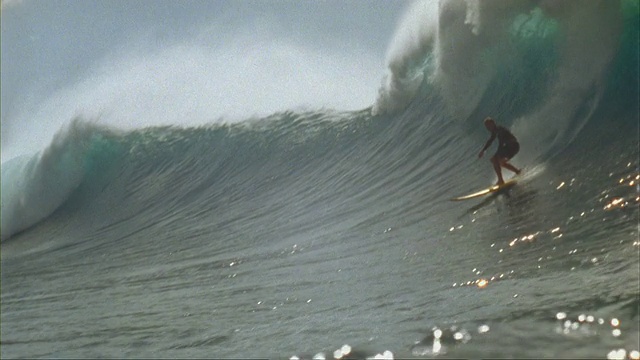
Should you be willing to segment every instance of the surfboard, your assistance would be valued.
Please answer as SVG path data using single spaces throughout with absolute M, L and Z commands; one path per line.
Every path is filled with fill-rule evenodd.
M 452 198 L 451 201 L 458 201 L 471 199 L 494 193 L 507 189 L 516 184 L 517 180 L 513 178 L 508 180 L 503 184 L 499 185 L 495 185 L 485 189 L 466 195 L 458 197 Z

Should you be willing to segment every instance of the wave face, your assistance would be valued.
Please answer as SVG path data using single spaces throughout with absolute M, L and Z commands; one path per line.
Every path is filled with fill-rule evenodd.
M 318 111 L 281 113 L 243 123 L 194 127 L 154 127 L 125 131 L 75 119 L 41 153 L 11 160 L 2 166 L 3 356 L 147 356 L 161 352 L 166 356 L 282 356 L 330 351 L 343 343 L 355 343 L 368 356 L 387 349 L 401 356 L 548 356 L 544 349 L 563 356 L 606 355 L 614 346 L 637 350 L 637 276 L 637 246 L 638 190 L 638 1 L 474 1 L 418 2 L 408 11 L 389 50 L 389 69 L 374 107 L 355 112 Z M 488 115 L 512 130 L 523 146 L 512 162 L 526 173 L 511 194 L 454 204 L 447 200 L 496 181 L 489 163 L 475 157 L 488 135 L 481 122 Z M 44 317 L 61 332 L 58 338 L 19 340 L 29 332 L 27 324 Z M 600 334 L 611 332 L 596 320 L 629 319 L 615 339 Z M 105 331 L 122 334 L 94 347 L 82 343 Z M 157 327 L 164 328 L 161 341 L 149 341 L 146 332 Z M 577 320 L 580 312 L 593 312 L 596 322 Z M 91 322 L 80 337 L 75 330 L 79 320 Z M 131 313 L 138 317 L 142 327 L 130 329 Z M 584 349 L 567 352 L 575 340 Z M 37 304 L 49 296 L 48 311 Z M 425 330 L 434 327 L 445 330 L 444 335 Z M 531 336 L 520 336 L 525 323 Z M 566 279 L 589 286 L 566 285 Z

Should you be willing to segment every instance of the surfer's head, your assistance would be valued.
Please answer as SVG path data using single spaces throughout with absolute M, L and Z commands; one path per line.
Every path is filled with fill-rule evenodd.
M 486 128 L 490 131 L 491 131 L 495 130 L 496 126 L 497 126 L 495 121 L 493 118 L 489 117 L 488 117 L 484 119 L 484 124 Z

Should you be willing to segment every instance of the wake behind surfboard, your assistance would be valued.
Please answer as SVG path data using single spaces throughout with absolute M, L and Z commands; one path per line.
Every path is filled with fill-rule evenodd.
M 503 184 L 499 185 L 495 185 L 485 189 L 466 195 L 449 199 L 452 201 L 458 201 L 471 199 L 494 193 L 507 189 L 516 184 L 517 180 L 513 178 L 508 180 Z

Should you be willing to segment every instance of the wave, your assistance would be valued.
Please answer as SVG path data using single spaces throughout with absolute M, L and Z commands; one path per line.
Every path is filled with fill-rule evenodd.
M 112 131 L 100 126 L 78 120 L 73 120 L 70 125 L 57 133 L 48 147 L 40 152 L 31 156 L 25 155 L 13 159 L 2 164 L 2 201 L 1 205 L 2 215 L 2 240 L 6 239 L 15 233 L 23 230 L 47 217 L 63 203 L 83 181 L 87 175 L 98 166 L 105 154 L 102 145 L 108 138 L 115 136 Z
M 338 112 L 324 109 L 310 112 L 283 112 L 261 119 L 250 119 L 240 123 L 187 128 L 171 126 L 122 131 L 77 118 L 57 134 L 49 146 L 35 155 L 16 158 L 2 164 L 2 241 L 41 222 L 58 210 L 81 209 L 92 219 L 78 223 L 94 223 L 99 227 L 147 212 L 147 218 L 164 219 L 180 211 L 224 211 L 239 201 L 249 208 L 258 203 L 284 211 L 273 204 L 290 203 L 289 215 L 296 212 L 296 204 L 311 202 L 324 209 L 345 209 L 348 203 L 360 210 L 376 201 L 411 202 L 418 189 L 437 188 L 428 201 L 445 200 L 444 190 L 468 190 L 473 184 L 446 181 L 455 176 L 456 167 L 473 157 L 487 136 L 479 121 L 489 114 L 511 128 L 522 143 L 517 165 L 535 167 L 558 154 L 584 132 L 587 124 L 627 123 L 637 127 L 638 69 L 638 1 L 542 2 L 533 7 L 529 1 L 484 2 L 476 1 L 443 1 L 439 2 L 417 2 L 408 10 L 389 49 L 389 72 L 373 107 L 355 112 Z M 596 146 L 599 137 L 584 136 Z M 469 176 L 478 175 L 480 170 L 469 169 Z
M 421 100 L 420 91 L 435 93 L 446 101 L 448 112 L 452 118 L 464 120 L 481 113 L 517 119 L 510 122 L 515 132 L 528 135 L 522 138 L 524 152 L 531 154 L 531 160 L 545 154 L 537 148 L 536 143 L 563 143 L 574 137 L 587 122 L 595 110 L 605 90 L 607 74 L 619 48 L 625 9 L 633 18 L 637 18 L 636 1 L 539 1 L 515 1 L 445 0 L 437 2 L 417 2 L 408 11 L 398 29 L 389 49 L 387 73 L 373 109 L 373 113 L 395 113 L 404 110 L 411 101 Z
M 356 118 L 366 113 L 362 112 L 343 114 L 331 111 L 309 113 L 279 113 L 263 119 L 233 124 L 216 124 L 209 126 L 186 128 L 175 126 L 154 127 L 125 131 L 106 127 L 78 118 L 57 133 L 49 146 L 37 154 L 15 158 L 2 165 L 2 241 L 45 219 L 64 204 L 71 202 L 91 207 L 105 190 L 110 193 L 106 196 L 117 207 L 143 210 L 148 199 L 163 197 L 163 204 L 177 204 L 206 189 L 216 192 L 251 180 L 256 181 L 255 176 L 247 173 L 256 171 L 271 174 L 266 180 L 281 178 L 292 171 L 295 157 L 291 152 L 296 148 L 315 146 L 316 151 L 326 152 L 342 140 L 352 127 L 357 126 Z M 297 164 L 302 167 L 310 158 L 306 157 Z M 345 116 L 351 120 L 348 125 L 340 122 Z

